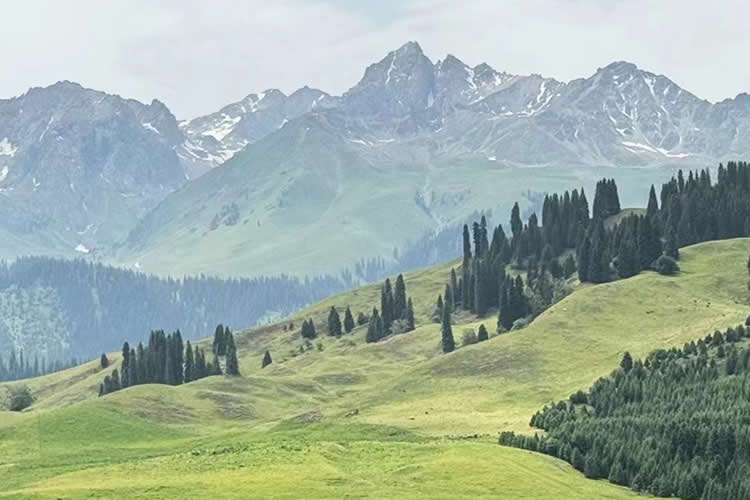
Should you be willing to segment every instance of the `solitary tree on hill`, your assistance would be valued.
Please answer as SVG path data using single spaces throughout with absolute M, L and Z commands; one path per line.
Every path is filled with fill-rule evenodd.
M 272 364 L 272 359 L 269 351 L 266 351 L 263 358 L 262 363 L 262 368 L 264 368 L 269 365 Z
M 452 331 L 451 320 L 451 316 L 450 312 L 447 307 L 443 307 L 442 323 L 441 328 L 442 339 L 441 343 L 443 352 L 447 353 L 451 352 L 455 350 L 455 342 Z

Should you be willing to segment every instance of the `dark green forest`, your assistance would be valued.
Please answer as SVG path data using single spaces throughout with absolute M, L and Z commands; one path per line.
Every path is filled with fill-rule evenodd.
M 718 180 L 713 184 L 709 169 L 689 173 L 686 179 L 682 171 L 662 186 L 659 199 L 653 185 L 650 189 L 648 205 L 644 214 L 631 214 L 620 218 L 621 208 L 616 184 L 613 179 L 603 179 L 597 183 L 591 211 L 584 189 L 544 196 L 541 222 L 534 212 L 523 222 L 517 202 L 511 210 L 508 234 L 501 223 L 490 232 L 486 218 L 463 228 L 463 260 L 458 272 L 454 269 L 445 291 L 438 299 L 434 319 L 445 323 L 444 307 L 452 314 L 462 310 L 484 317 L 491 311 L 497 311 L 497 328 L 501 332 L 524 326 L 534 317 L 569 293 L 568 279 L 577 271 L 580 282 L 601 283 L 633 276 L 644 270 L 653 269 L 664 274 L 673 274 L 679 271 L 679 248 L 704 241 L 750 236 L 750 164 L 731 162 L 718 166 Z
M 501 433 L 500 444 L 541 452 L 563 459 L 592 479 L 607 479 L 614 483 L 657 496 L 676 496 L 687 499 L 720 500 L 744 500 L 750 497 L 750 348 L 747 341 L 750 336 L 750 328 L 740 325 L 723 332 L 716 332 L 681 348 L 654 351 L 644 360 L 634 361 L 627 352 L 618 368 L 608 377 L 600 379 L 585 393 L 580 391 L 565 401 L 546 407 L 531 418 L 531 425 L 547 432 L 541 437 Z
M 104 379 L 99 388 L 100 396 L 132 386 L 143 384 L 165 384 L 175 386 L 201 379 L 208 376 L 225 374 L 233 376 L 240 375 L 236 348 L 233 335 L 229 328 L 219 324 L 215 330 L 212 348 L 212 359 L 207 359 L 205 351 L 198 347 L 193 348 L 189 340 L 184 344 L 180 330 L 168 335 L 163 330 L 151 331 L 146 347 L 140 342 L 137 347 L 131 347 L 127 341 L 122 345 L 122 363 L 119 369 L 115 368 Z M 109 366 L 109 360 L 103 353 L 100 359 L 100 367 L 106 370 Z M 223 370 L 221 360 L 225 360 Z
M 284 315 L 343 289 L 344 285 L 340 280 L 330 277 L 303 279 L 286 276 L 245 279 L 222 279 L 203 276 L 180 279 L 163 279 L 131 271 L 80 260 L 63 260 L 41 257 L 27 257 L 0 266 L 0 291 L 12 288 L 16 290 L 42 287 L 54 290 L 61 307 L 61 324 L 67 334 L 68 352 L 24 352 L 28 358 L 36 357 L 50 365 L 59 360 L 68 360 L 74 356 L 80 359 L 93 359 L 101 353 L 114 349 L 125 339 L 146 341 L 142 333 L 167 326 L 178 327 L 187 340 L 205 336 L 219 322 L 252 326 L 269 311 Z M 0 357 L 8 362 L 13 350 L 9 335 L 0 334 Z

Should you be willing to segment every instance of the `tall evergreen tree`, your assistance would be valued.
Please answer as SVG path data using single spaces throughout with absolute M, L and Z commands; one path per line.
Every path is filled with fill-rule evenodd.
M 340 337 L 342 333 L 342 326 L 339 314 L 334 305 L 330 307 L 328 318 L 328 331 L 329 335 L 333 336 Z
M 344 330 L 347 334 L 351 332 L 355 327 L 355 322 L 351 310 L 348 305 L 345 312 L 344 323 Z
M 447 307 L 443 307 L 443 311 L 441 329 L 442 338 L 441 343 L 443 352 L 447 353 L 451 352 L 455 350 L 455 342 L 452 331 L 451 320 L 451 316 L 450 312 Z
M 409 297 L 407 303 L 407 311 L 406 315 L 407 331 L 413 331 L 415 328 L 415 321 L 413 305 L 411 297 Z
M 184 379 L 185 383 L 189 383 L 196 379 L 195 366 L 195 362 L 193 350 L 189 339 L 186 343 L 185 354 Z
M 227 347 L 226 364 L 226 374 L 230 376 L 236 376 L 240 375 L 236 346 L 233 344 Z
M 452 268 L 451 271 L 450 285 L 453 293 L 452 295 L 454 306 L 455 311 L 456 306 L 461 303 L 461 292 L 458 285 L 458 281 L 456 273 L 454 268 Z
M 262 362 L 262 369 L 271 364 L 272 364 L 272 359 L 269 351 L 267 350 L 264 355 Z
M 679 246 L 676 231 L 674 227 L 669 226 L 666 235 L 664 245 L 664 254 L 676 260 L 680 259 L 679 258 Z
M 225 355 L 225 344 L 224 329 L 222 324 L 218 324 L 215 330 L 214 338 L 213 343 L 213 353 L 217 355 Z
M 366 342 L 371 343 L 377 342 L 384 336 L 382 319 L 377 308 L 373 308 L 368 325 L 368 329 L 366 335 Z
M 405 282 L 402 274 L 399 274 L 396 279 L 394 293 L 393 318 L 396 319 L 404 319 L 406 312 L 407 299 Z
M 384 331 L 390 331 L 392 323 L 394 319 L 394 304 L 393 291 L 390 279 L 387 278 L 385 281 L 381 290 L 381 317 L 383 324 Z
M 648 202 L 646 215 L 651 221 L 656 221 L 659 215 L 659 208 L 654 185 L 652 184 L 650 189 Z
M 487 340 L 488 340 L 488 332 L 484 324 L 480 324 L 478 331 L 478 341 L 481 342 Z

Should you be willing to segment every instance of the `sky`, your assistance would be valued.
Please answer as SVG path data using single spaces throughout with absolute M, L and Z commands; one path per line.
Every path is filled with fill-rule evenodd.
M 750 18 L 750 3 L 731 0 L 467 0 L 278 0 L 274 1 L 236 0 L 107 0 L 28 0 L 4 3 L 0 23 L 0 39 L 4 40 L 1 58 L 0 99 L 20 95 L 32 86 L 45 86 L 60 80 L 73 80 L 85 86 L 148 102 L 157 97 L 181 120 L 215 111 L 251 93 L 275 87 L 289 93 L 306 84 L 338 95 L 357 83 L 366 68 L 409 40 L 418 41 L 426 55 L 435 61 L 450 53 L 472 66 L 485 61 L 496 69 L 516 74 L 536 73 L 566 81 L 589 76 L 614 60 L 627 60 L 646 70 L 665 75 L 700 97 L 714 102 L 750 90 L 750 38 L 742 20 Z

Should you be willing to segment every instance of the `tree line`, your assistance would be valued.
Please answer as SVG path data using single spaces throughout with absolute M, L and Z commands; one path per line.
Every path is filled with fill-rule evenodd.
M 336 306 L 330 306 L 327 318 L 327 334 L 336 337 L 351 333 L 357 326 L 368 325 L 367 332 L 365 338 L 368 343 L 376 342 L 392 334 L 406 333 L 415 329 L 415 322 L 413 301 L 407 294 L 405 281 L 403 275 L 399 273 L 393 286 L 390 278 L 386 278 L 381 288 L 380 301 L 380 308 L 373 306 L 371 316 L 359 311 L 356 321 L 350 307 L 345 308 L 343 320 Z M 318 333 L 313 318 L 303 320 L 301 327 L 301 337 L 308 340 L 316 339 Z
M 750 498 L 750 429 L 747 424 L 750 411 L 750 316 L 746 324 L 713 333 L 695 342 L 686 343 L 682 349 L 658 350 L 635 362 L 627 351 L 618 368 L 609 376 L 598 380 L 587 392 L 579 391 L 568 399 L 544 408 L 532 417 L 531 425 L 545 431 L 544 435 L 525 436 L 507 432 L 501 434 L 499 444 L 537 451 L 563 459 L 592 479 L 607 479 L 616 484 L 661 497 L 676 496 L 687 499 L 720 500 L 742 500 Z
M 24 352 L 20 350 L 17 357 L 15 350 L 11 350 L 6 361 L 0 352 L 0 382 L 12 381 L 41 376 L 53 373 L 77 366 L 79 364 L 78 360 L 74 358 L 66 362 L 56 359 L 50 362 L 44 357 L 40 359 L 38 355 L 35 355 L 33 361 L 24 356 Z
M 594 216 L 577 247 L 579 280 L 599 283 L 632 276 L 646 269 L 655 269 L 661 272 L 677 269 L 675 263 L 679 258 L 679 248 L 701 242 L 739 237 L 750 236 L 750 166 L 744 162 L 729 162 L 718 166 L 718 181 L 713 184 L 709 168 L 689 173 L 686 179 L 681 169 L 677 175 L 662 185 L 659 199 L 652 185 L 645 215 L 631 215 L 613 227 L 605 228 L 604 221 L 611 211 L 594 210 Z M 616 197 L 616 186 L 613 185 L 605 190 L 607 199 Z M 599 203 L 599 206 L 618 206 L 619 202 L 611 201 Z
M 366 339 L 368 343 L 377 342 L 389 335 L 409 332 L 415 329 L 415 319 L 412 299 L 407 296 L 406 287 L 403 275 L 399 274 L 396 279 L 394 287 L 391 283 L 390 278 L 387 278 L 381 288 L 380 309 L 373 307 L 372 313 L 369 318 Z
M 185 344 L 179 330 L 167 335 L 163 330 L 151 331 L 147 346 L 140 342 L 137 347 L 132 347 L 126 340 L 122 348 L 122 362 L 120 368 L 116 368 L 105 377 L 99 388 L 100 396 L 132 386 L 143 384 L 165 384 L 175 386 L 201 379 L 208 376 L 225 374 L 235 376 L 240 374 L 236 348 L 233 335 L 229 328 L 219 324 L 216 328 L 212 347 L 213 359 L 208 361 L 204 349 L 192 346 L 189 340 Z M 105 353 L 101 355 L 100 364 L 101 369 L 107 369 L 110 363 Z M 220 366 L 223 358 L 224 369 Z
M 750 166 L 746 163 L 729 162 L 718 167 L 718 183 L 712 184 L 709 169 L 689 173 L 686 180 L 682 171 L 661 187 L 661 204 L 652 185 L 645 214 L 632 214 L 617 220 L 611 219 L 622 211 L 615 179 L 602 179 L 597 182 L 592 211 L 583 189 L 545 196 L 542 205 L 541 227 L 535 212 L 523 223 L 518 202 L 512 207 L 508 234 L 501 224 L 494 228 L 490 240 L 486 217 L 463 228 L 463 257 L 459 272 L 453 269 L 444 293 L 439 296 L 433 318 L 445 324 L 445 308 L 452 314 L 460 310 L 484 317 L 490 310 L 497 310 L 497 325 L 500 332 L 521 326 L 569 293 L 568 279 L 577 272 L 580 282 L 602 283 L 616 279 L 630 277 L 646 269 L 654 269 L 664 274 L 672 274 L 678 271 L 679 247 L 703 241 L 750 235 Z
M 0 353 L 5 349 L 7 359 L 11 351 L 22 347 L 26 353 L 47 359 L 48 364 L 60 360 L 64 362 L 72 357 L 93 359 L 104 351 L 110 351 L 135 331 L 149 332 L 156 325 L 179 325 L 184 338 L 194 339 L 219 322 L 252 326 L 271 310 L 284 315 L 344 289 L 342 281 L 331 276 L 301 279 L 289 276 L 263 277 L 248 279 L 224 279 L 202 276 L 179 279 L 163 279 L 141 273 L 82 260 L 65 260 L 42 257 L 23 257 L 11 263 L 0 263 L 0 291 L 48 290 L 55 299 L 56 324 L 51 325 L 35 319 L 42 311 L 15 310 L 4 313 L 21 319 L 18 332 L 7 332 L 0 323 Z M 35 344 L 17 346 L 13 340 L 21 330 L 23 338 L 46 339 Z M 56 331 L 64 335 L 65 343 L 49 332 Z M 148 340 L 144 337 L 135 341 Z

